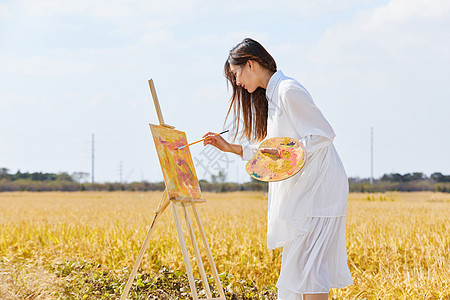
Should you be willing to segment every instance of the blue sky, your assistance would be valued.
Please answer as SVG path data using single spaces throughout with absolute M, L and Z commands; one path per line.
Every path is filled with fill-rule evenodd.
M 15 172 L 91 172 L 91 136 L 95 133 L 95 180 L 101 181 L 125 181 L 144 180 L 161 181 L 162 177 L 148 124 L 158 122 L 146 80 L 153 77 L 166 122 L 185 132 L 189 141 L 197 141 L 205 132 L 222 130 L 230 96 L 222 70 L 228 51 L 245 37 L 258 39 L 276 59 L 279 68 L 287 75 L 295 78 L 307 88 L 337 134 L 335 142 L 349 176 L 369 177 L 370 173 L 370 128 L 374 127 L 374 174 L 376 178 L 386 173 L 423 172 L 428 175 L 437 171 L 450 175 L 450 122 L 448 116 L 450 109 L 450 3 L 446 0 L 336 1 L 327 0 L 307 1 L 139 1 L 86 1 L 29 0 L 7 1 L 0 0 L 0 166 Z M 226 169 L 228 180 L 248 181 L 243 164 L 237 156 L 219 154 L 199 144 L 190 148 L 199 177 L 207 179 L 221 169 Z

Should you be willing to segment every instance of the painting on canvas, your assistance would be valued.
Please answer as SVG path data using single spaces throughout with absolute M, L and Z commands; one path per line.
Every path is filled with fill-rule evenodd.
M 186 136 L 184 132 L 162 126 L 150 124 L 150 126 L 155 144 L 156 149 L 159 159 L 168 193 L 170 199 L 202 199 L 200 187 L 193 163 L 189 148 L 188 146 L 178 150 L 176 150 L 177 148 L 187 144 Z

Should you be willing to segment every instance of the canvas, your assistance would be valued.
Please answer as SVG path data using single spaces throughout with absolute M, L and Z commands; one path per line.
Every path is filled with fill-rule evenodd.
M 167 191 L 170 199 L 186 200 L 191 199 L 202 199 L 201 191 L 190 152 L 189 146 L 178 150 L 175 149 L 187 144 L 186 133 L 163 126 L 150 124 L 151 129 L 156 149 L 162 170 Z

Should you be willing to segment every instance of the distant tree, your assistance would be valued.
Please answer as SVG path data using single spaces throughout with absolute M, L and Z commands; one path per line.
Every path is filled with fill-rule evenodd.
M 217 176 L 219 182 L 224 183 L 226 179 L 226 173 L 221 171 L 220 170 Z
M 392 182 L 392 179 L 391 175 L 393 174 L 384 174 L 380 179 L 381 181 L 386 182 Z
M 19 169 L 16 173 L 17 174 L 15 174 L 11 176 L 11 180 L 26 179 L 28 176 L 26 173 L 22 174 Z
M 443 175 L 442 173 L 434 172 L 430 177 L 433 181 L 438 182 L 450 182 L 450 175 Z
M 72 177 L 66 172 L 61 172 L 63 173 L 59 173 L 56 177 L 56 180 L 63 181 L 73 181 Z
M 359 183 L 368 182 L 371 180 L 368 178 L 364 178 L 354 177 L 350 177 L 348 178 L 349 182 L 354 183 Z M 386 176 L 385 174 L 384 176 Z
M 0 179 L 1 179 L 9 178 L 10 174 L 9 176 L 9 169 L 5 168 L 0 168 Z
M 404 176 L 402 176 L 402 175 L 398 173 L 394 173 L 393 175 L 392 173 L 392 181 L 390 182 L 403 182 L 404 178 Z
M 215 184 L 217 183 L 217 175 L 211 174 L 211 182 Z
M 397 173 L 392 173 L 390 174 L 385 174 L 381 177 L 381 181 L 388 182 L 403 182 L 403 176 L 401 174 Z
M 413 173 L 412 174 L 412 181 L 421 180 L 426 180 L 427 178 L 427 177 L 424 173 L 420 172 L 415 172 Z
M 85 179 L 88 179 L 90 174 L 85 172 L 73 172 L 71 176 L 72 180 L 76 181 L 77 182 L 81 182 Z
M 25 178 L 31 178 L 32 181 L 53 181 L 57 180 L 57 175 L 52 173 L 48 173 L 36 172 L 34 173 L 28 174 L 30 173 L 25 173 L 22 175 L 27 177 Z
M 444 182 L 441 180 L 443 180 L 445 176 L 442 173 L 436 172 L 432 174 L 431 174 L 430 178 L 434 181 L 439 182 Z
M 408 182 L 412 181 L 412 177 L 413 178 L 411 173 L 407 173 L 401 176 L 402 179 L 400 180 L 403 182 Z

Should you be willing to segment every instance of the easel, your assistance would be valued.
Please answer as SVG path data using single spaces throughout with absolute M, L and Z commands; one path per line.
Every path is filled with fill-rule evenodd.
M 150 236 L 154 229 L 157 219 L 168 206 L 172 203 L 172 210 L 177 230 L 178 238 L 182 252 L 191 291 L 192 299 L 199 300 L 190 263 L 189 257 L 177 208 L 177 206 L 182 208 L 189 233 L 195 256 L 199 269 L 203 286 L 205 290 L 207 298 L 202 299 L 213 299 L 224 300 L 226 299 L 212 255 L 212 254 L 195 204 L 207 201 L 202 199 L 170 197 L 166 183 L 166 187 L 148 232 L 126 285 L 120 300 L 126 300 L 135 277 L 145 252 L 148 247 L 150 240 Z M 192 209 L 197 226 L 200 232 L 200 236 L 203 242 L 214 280 L 220 296 L 219 298 L 212 298 L 211 291 L 207 279 L 194 231 L 188 209 L 189 205 Z M 164 123 L 164 121 L 154 85 L 151 78 L 149 84 L 160 125 L 174 130 L 174 127 Z

